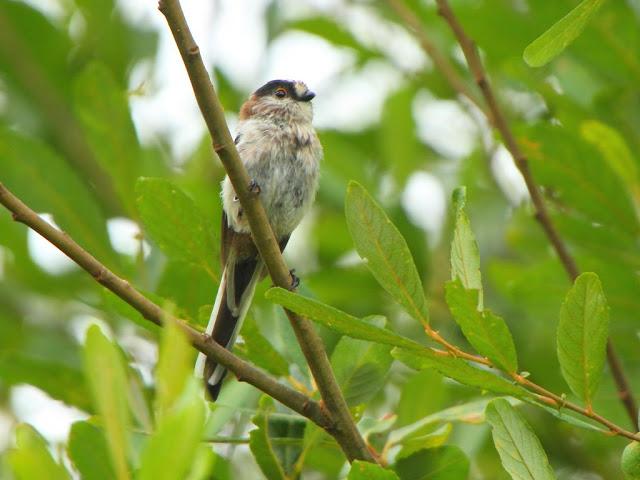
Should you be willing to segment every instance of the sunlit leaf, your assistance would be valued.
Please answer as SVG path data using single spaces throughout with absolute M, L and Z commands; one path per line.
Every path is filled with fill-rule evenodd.
M 582 33 L 591 18 L 598 10 L 605 0 L 583 0 L 581 3 L 534 41 L 525 49 L 523 56 L 528 65 L 534 67 L 539 67 L 544 65 L 557 56 Z
M 103 422 L 112 463 L 118 480 L 130 478 L 128 463 L 130 441 L 128 432 L 130 420 L 129 410 L 126 393 L 127 389 L 127 379 L 122 357 L 116 346 L 106 338 L 97 325 L 93 325 L 88 329 L 85 347 L 85 371 L 95 404 Z
M 487 406 L 486 413 L 487 422 L 491 424 L 494 442 L 501 459 L 504 468 L 515 480 L 543 480 L 556 478 L 549 464 L 546 454 L 532 429 L 517 411 L 505 399 L 496 399 Z
M 589 408 L 600 381 L 606 356 L 606 344 L 608 336 L 609 320 L 608 306 L 597 274 L 587 272 L 578 277 L 568 294 L 561 308 L 557 337 L 557 348 L 562 374 L 573 392 L 585 402 Z
M 352 181 L 348 186 L 345 210 L 349 229 L 359 255 L 366 261 L 369 268 L 380 285 L 415 318 L 426 325 L 430 322 L 424 290 L 410 251 L 405 240 L 386 214 L 361 185 Z
M 61 480 L 70 480 L 70 475 L 63 466 L 55 462 L 50 453 L 47 445 L 45 441 L 35 429 L 27 424 L 21 424 L 16 427 L 16 445 L 15 449 L 11 450 L 8 455 L 8 461 L 16 480 L 30 480 L 34 479 Z

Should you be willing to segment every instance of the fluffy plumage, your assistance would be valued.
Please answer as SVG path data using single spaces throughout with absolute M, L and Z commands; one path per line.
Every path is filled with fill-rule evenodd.
M 312 125 L 313 112 L 310 101 L 315 96 L 303 82 L 275 80 L 264 85 L 254 92 L 241 108 L 236 143 L 239 154 L 251 178 L 259 187 L 261 200 L 272 228 L 283 251 L 291 234 L 313 202 L 317 188 L 322 148 Z M 251 302 L 257 283 L 263 275 L 264 266 L 251 239 L 249 225 L 227 176 L 222 183 L 223 218 L 222 223 L 222 259 L 224 270 L 207 330 L 216 342 L 231 349 Z M 200 354 L 196 366 L 196 374 L 204 378 L 211 399 L 216 400 L 225 374 L 225 368 Z

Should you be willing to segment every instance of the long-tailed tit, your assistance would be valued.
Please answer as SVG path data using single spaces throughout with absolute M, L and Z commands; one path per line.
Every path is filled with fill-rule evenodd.
M 283 251 L 291 234 L 313 202 L 318 185 L 319 165 L 323 155 L 322 148 L 312 124 L 313 115 L 311 101 L 315 96 L 302 81 L 272 80 L 256 90 L 243 105 L 240 111 L 237 136 L 235 140 L 240 157 L 252 181 L 252 186 L 259 194 L 274 233 Z M 219 344 L 231 349 L 249 308 L 257 283 L 264 275 L 264 265 L 252 240 L 248 223 L 230 181 L 227 176 L 222 183 L 222 201 L 223 205 L 221 246 L 223 269 L 222 278 L 206 332 Z M 196 375 L 203 377 L 211 399 L 215 400 L 219 394 L 226 369 L 200 353 L 196 365 Z

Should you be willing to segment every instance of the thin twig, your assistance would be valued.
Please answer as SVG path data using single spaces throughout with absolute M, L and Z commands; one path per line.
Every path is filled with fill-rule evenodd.
M 236 149 L 224 117 L 224 112 L 203 62 L 198 47 L 193 38 L 178 0 L 160 0 L 159 9 L 164 15 L 171 30 L 187 71 L 199 106 L 212 138 L 214 149 L 218 155 L 230 179 L 250 226 L 254 242 L 265 264 L 274 284 L 287 289 L 291 289 L 291 274 L 282 257 L 279 247 L 259 198 L 249 187 L 250 180 Z M 321 339 L 309 321 L 289 311 L 285 310 L 304 354 L 325 405 L 336 422 L 334 437 L 341 447 L 350 461 L 357 459 L 370 461 L 374 460 L 357 428 L 333 373 Z
M 180 327 L 194 347 L 224 366 L 234 373 L 239 380 L 251 384 L 293 410 L 311 420 L 332 435 L 335 430 L 335 423 L 326 413 L 319 403 L 291 388 L 277 381 L 267 374 L 241 359 L 215 342 L 211 342 L 208 337 L 189 326 L 183 321 L 169 314 L 134 288 L 130 283 L 116 275 L 79 245 L 67 234 L 43 220 L 32 210 L 0 183 L 0 203 L 12 213 L 14 220 L 24 224 L 40 234 L 91 275 L 94 279 L 141 313 L 143 317 L 161 327 L 165 321 L 175 322 Z
M 425 53 L 430 57 L 434 65 L 446 79 L 455 92 L 469 99 L 470 102 L 486 115 L 488 115 L 487 109 L 467 85 L 456 69 L 446 56 L 442 54 L 438 48 L 433 42 L 426 31 L 422 27 L 420 20 L 406 4 L 403 0 L 387 0 L 387 2 L 400 18 L 413 33 L 417 39 Z
M 490 111 L 489 120 L 500 133 L 506 146 L 513 158 L 524 179 L 536 212 L 536 217 L 556 252 L 569 278 L 573 281 L 577 278 L 580 272 L 576 263 L 554 225 L 552 221 L 540 189 L 534 179 L 530 169 L 528 160 L 519 146 L 499 105 L 489 82 L 475 44 L 466 33 L 446 0 L 436 0 L 439 13 L 450 26 L 462 49 L 470 69 Z M 631 391 L 630 384 L 622 368 L 621 363 L 609 338 L 607 345 L 607 359 L 615 381 L 619 396 L 635 429 L 638 430 L 638 409 Z

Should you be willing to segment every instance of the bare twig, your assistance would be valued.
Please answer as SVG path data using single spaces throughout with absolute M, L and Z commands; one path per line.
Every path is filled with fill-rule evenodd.
M 224 117 L 224 112 L 212 84 L 199 52 L 199 49 L 192 36 L 178 0 L 160 0 L 159 8 L 165 17 L 171 30 L 187 71 L 199 106 L 212 138 L 214 147 L 230 179 L 248 220 L 254 241 L 259 252 L 275 285 L 291 289 L 291 277 L 258 196 L 251 192 L 249 186 L 250 180 L 236 149 Z M 321 340 L 309 321 L 289 311 L 285 310 L 307 361 L 324 403 L 336 422 L 334 437 L 341 447 L 350 461 L 356 459 L 375 461 L 355 425 L 343 395 L 333 374 L 330 363 Z
M 159 306 L 148 299 L 133 287 L 130 283 L 116 275 L 79 245 L 67 234 L 43 220 L 32 210 L 0 183 L 0 203 L 12 213 L 14 220 L 24 224 L 40 234 L 91 275 L 94 279 L 141 313 L 143 317 L 161 327 L 165 321 L 175 322 L 183 331 L 193 346 L 233 372 L 239 380 L 253 385 L 295 411 L 311 420 L 332 435 L 336 428 L 335 423 L 326 413 L 320 404 L 297 391 L 277 381 L 267 374 L 241 359 L 215 342 L 211 342 L 207 336 L 190 327 L 183 321 L 170 315 Z
M 535 209 L 537 219 L 555 250 L 569 277 L 572 281 L 576 279 L 580 272 L 576 263 L 554 225 L 548 211 L 542 194 L 530 170 L 528 159 L 520 148 L 498 103 L 487 77 L 475 44 L 466 33 L 446 0 L 436 0 L 439 13 L 450 26 L 462 49 L 470 70 L 474 76 L 476 82 L 481 91 L 489 109 L 491 122 L 500 133 L 505 143 L 524 179 Z M 615 380 L 619 396 L 635 429 L 638 430 L 638 410 L 630 388 L 630 384 L 622 368 L 621 363 L 615 351 L 610 338 L 607 344 L 607 357 L 609 365 Z

